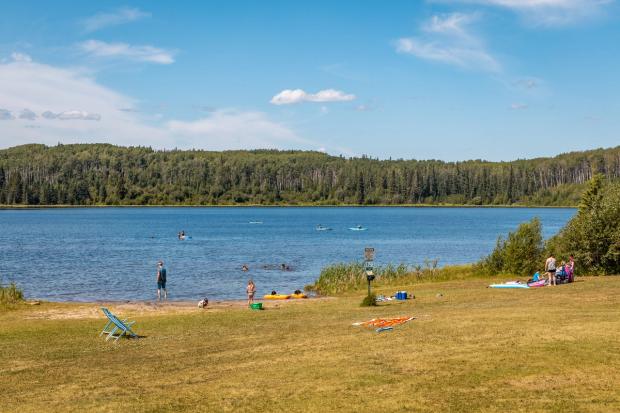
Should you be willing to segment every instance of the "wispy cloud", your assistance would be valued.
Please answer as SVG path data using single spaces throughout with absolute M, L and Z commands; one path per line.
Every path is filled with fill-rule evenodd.
M 14 118 L 13 114 L 9 110 L 1 108 L 0 109 L 0 120 L 10 120 L 14 119 Z
M 539 87 L 541 83 L 541 79 L 531 78 L 524 78 L 518 80 L 514 82 L 514 85 L 518 87 L 526 90 L 530 90 L 535 89 Z
M 429 21 L 422 25 L 420 35 L 415 37 L 401 38 L 396 41 L 396 52 L 410 54 L 422 59 L 458 66 L 464 68 L 495 72 L 500 71 L 502 65 L 487 51 L 483 41 L 470 30 L 469 26 L 479 18 L 478 14 L 471 14 L 453 13 L 444 16 L 435 15 Z
M 558 26 L 565 25 L 601 16 L 605 11 L 605 6 L 612 3 L 614 0 L 434 0 L 443 3 L 466 3 L 487 6 L 502 7 L 516 12 L 523 16 L 528 21 L 536 25 L 549 26 Z
M 123 145 L 139 145 L 157 148 L 199 148 L 213 150 L 261 148 L 294 149 L 315 149 L 322 144 L 302 138 L 294 129 L 262 112 L 231 109 L 215 109 L 210 113 L 193 120 L 155 120 L 151 114 L 135 112 L 137 101 L 100 84 L 93 78 L 76 69 L 55 67 L 34 61 L 0 61 L 0 147 L 4 147 L 28 143 L 42 143 L 50 145 L 58 143 L 84 143 L 105 142 Z M 16 114 L 25 113 L 27 107 L 27 120 L 16 119 Z M 40 114 L 34 120 L 32 114 Z
M 98 13 L 92 16 L 82 19 L 79 23 L 85 32 L 93 32 L 104 28 L 128 23 L 145 18 L 150 17 L 150 13 L 142 11 L 137 8 L 121 8 L 113 12 L 106 12 Z
M 35 120 L 37 117 L 36 113 L 31 110 L 26 108 L 22 110 L 19 116 L 19 119 L 31 120 Z
M 223 109 L 215 111 L 208 116 L 196 120 L 188 121 L 175 120 L 165 123 L 166 131 L 185 147 L 205 147 L 216 150 L 258 148 L 279 148 L 295 146 L 304 146 L 311 147 L 312 143 L 301 138 L 292 130 L 283 124 L 270 120 L 265 113 L 254 111 L 240 111 L 232 109 Z
M 352 94 L 348 94 L 339 90 L 331 89 L 322 90 L 316 93 L 308 93 L 301 89 L 286 89 L 273 96 L 269 103 L 276 105 L 282 105 L 299 103 L 304 102 L 337 102 L 354 100 L 356 96 Z
M 124 43 L 109 43 L 92 39 L 78 44 L 78 49 L 89 55 L 100 58 L 125 59 L 133 61 L 154 63 L 159 64 L 169 64 L 174 63 L 173 52 L 164 49 L 158 48 L 148 45 L 143 45 L 137 46 Z
M 101 115 L 97 113 L 93 113 L 80 110 L 70 110 L 57 113 L 50 111 L 45 111 L 41 116 L 46 119 L 71 120 L 93 120 L 97 121 L 101 120 Z
M 11 58 L 13 61 L 22 62 L 30 62 L 33 60 L 32 59 L 29 55 L 22 53 L 18 52 L 14 52 L 11 54 Z
M 512 103 L 510 107 L 511 110 L 524 110 L 528 108 L 528 105 L 523 103 Z

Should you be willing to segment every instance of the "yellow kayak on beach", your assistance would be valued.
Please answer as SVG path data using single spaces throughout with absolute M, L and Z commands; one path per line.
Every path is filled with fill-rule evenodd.
M 291 295 L 279 294 L 274 294 L 276 295 L 270 294 L 268 295 L 264 295 L 264 297 L 263 298 L 267 300 L 281 300 L 290 299 L 291 297 Z
M 292 293 L 291 298 L 296 299 L 304 299 L 309 297 L 305 294 L 301 293 L 299 294 L 293 294 Z

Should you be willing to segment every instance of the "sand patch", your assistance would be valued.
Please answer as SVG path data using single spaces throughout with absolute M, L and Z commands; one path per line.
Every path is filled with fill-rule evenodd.
M 127 315 L 160 315 L 224 311 L 234 309 L 247 309 L 247 302 L 243 300 L 230 300 L 228 301 L 213 301 L 205 308 L 198 308 L 198 302 L 188 301 L 170 301 L 166 302 L 148 301 L 78 303 L 64 303 L 59 307 L 56 303 L 51 306 L 44 303 L 35 311 L 31 311 L 24 315 L 24 319 L 45 319 L 52 320 L 75 319 L 105 319 L 100 307 L 105 307 L 120 317 Z M 300 300 L 294 300 L 262 301 L 265 309 L 277 309 L 282 306 L 299 305 L 312 301 L 334 299 L 330 297 L 323 297 Z

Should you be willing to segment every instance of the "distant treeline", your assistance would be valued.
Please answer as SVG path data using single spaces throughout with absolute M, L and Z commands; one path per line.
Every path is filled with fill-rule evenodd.
M 597 172 L 609 179 L 620 178 L 620 147 L 562 154 L 556 157 L 506 162 L 490 162 L 479 160 L 456 162 L 404 160 L 379 160 L 366 157 L 356 158 L 337 157 L 318 152 L 261 150 L 215 152 L 191 150 L 156 151 L 145 147 L 121 147 L 105 144 L 78 144 L 49 147 L 42 145 L 26 145 L 0 150 L 0 205 L 153 205 L 302 204 L 327 205 L 353 204 L 366 205 L 438 204 L 503 205 L 576 205 L 587 181 Z

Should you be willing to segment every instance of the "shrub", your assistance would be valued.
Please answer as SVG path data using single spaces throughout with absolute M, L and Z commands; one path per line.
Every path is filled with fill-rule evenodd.
M 505 240 L 501 237 L 498 238 L 496 245 L 492 253 L 481 261 L 477 266 L 483 273 L 490 274 L 503 273 L 519 275 L 529 275 L 535 272 L 540 264 L 543 260 L 543 250 L 542 227 L 539 219 L 535 218 L 528 222 L 524 223 L 519 226 L 515 232 L 510 232 Z
M 10 284 L 4 287 L 1 283 L 0 286 L 0 305 L 14 304 L 18 302 L 23 300 L 23 292 L 13 283 Z
M 368 294 L 370 295 L 365 296 L 360 305 L 360 306 L 364 307 L 377 306 L 376 300 L 376 296 L 374 293 Z

